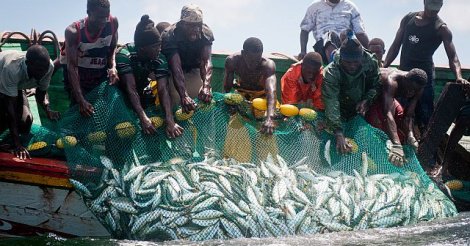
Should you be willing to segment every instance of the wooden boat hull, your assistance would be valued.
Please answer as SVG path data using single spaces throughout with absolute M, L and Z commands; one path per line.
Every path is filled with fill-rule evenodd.
M 0 153 L 0 236 L 29 236 L 47 233 L 51 232 L 64 237 L 86 236 L 91 237 L 106 237 L 111 236 L 108 232 L 88 209 L 83 200 L 73 189 L 68 180 L 68 169 L 64 162 L 51 159 L 37 158 L 26 161 L 21 161 L 7 153 Z

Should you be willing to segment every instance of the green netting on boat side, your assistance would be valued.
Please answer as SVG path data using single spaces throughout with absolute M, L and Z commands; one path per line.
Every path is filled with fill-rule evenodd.
M 208 105 L 200 104 L 192 117 L 187 120 L 178 122 L 184 129 L 184 135 L 171 141 L 165 136 L 165 126 L 158 127 L 156 135 L 144 135 L 134 115 L 116 87 L 103 84 L 88 95 L 87 99 L 93 104 L 95 112 L 91 118 L 80 117 L 77 106 L 65 113 L 59 124 L 59 134 L 64 140 L 64 149 L 72 177 L 71 181 L 90 209 L 115 238 L 158 240 L 186 239 L 195 241 L 244 237 L 264 237 L 308 234 L 406 225 L 456 215 L 455 205 L 427 178 L 410 147 L 404 147 L 408 162 L 403 168 L 396 167 L 387 161 L 386 141 L 387 137 L 384 133 L 370 126 L 359 116 L 344 124 L 345 135 L 358 144 L 353 154 L 341 155 L 336 154 L 334 136 L 321 129 L 325 117 L 320 114 L 313 122 L 307 122 L 298 117 L 278 117 L 274 136 L 266 136 L 259 133 L 261 123 L 250 115 L 249 105 L 240 105 L 240 113 L 231 116 L 223 94 L 214 93 L 214 102 Z M 162 117 L 160 109 L 148 109 L 149 117 Z M 77 142 L 66 140 L 66 136 L 73 137 Z

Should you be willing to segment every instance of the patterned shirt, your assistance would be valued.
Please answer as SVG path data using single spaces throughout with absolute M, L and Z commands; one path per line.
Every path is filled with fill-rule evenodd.
M 54 67 L 53 63 L 51 60 L 48 71 L 39 81 L 33 78 L 30 78 L 27 72 L 26 57 L 26 52 L 12 51 L 2 51 L 0 54 L 0 93 L 12 97 L 18 96 L 18 91 L 23 89 L 38 88 L 43 91 L 46 91 L 49 85 L 52 74 Z
M 344 30 L 351 28 L 356 33 L 364 33 L 365 31 L 364 24 L 360 14 L 355 4 L 348 0 L 340 0 L 340 2 L 336 4 L 332 4 L 327 0 L 318 0 L 311 4 L 307 10 L 305 16 L 300 25 L 301 29 L 308 32 L 312 31 L 314 37 L 317 41 L 321 39 L 324 33 L 329 31 L 333 31 L 339 35 Z

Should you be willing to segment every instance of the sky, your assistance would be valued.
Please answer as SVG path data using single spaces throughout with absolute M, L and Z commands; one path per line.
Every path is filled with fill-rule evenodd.
M 204 12 L 204 21 L 213 31 L 215 38 L 213 45 L 213 51 L 231 53 L 240 51 L 244 40 L 249 37 L 258 37 L 263 41 L 265 53 L 275 52 L 290 55 L 297 55 L 300 50 L 299 36 L 300 32 L 299 24 L 312 0 L 212 0 L 111 0 L 111 14 L 119 19 L 119 43 L 125 43 L 132 42 L 135 27 L 143 14 L 148 14 L 154 22 L 166 21 L 172 23 L 177 22 L 179 18 L 181 9 L 185 4 L 192 3 L 199 5 Z M 59 38 L 63 38 L 65 28 L 73 22 L 86 16 L 86 0 L 14 0 L 7 4 L 3 3 L 0 9 L 0 32 L 9 31 L 19 31 L 29 34 L 33 28 L 40 32 L 51 29 Z M 402 17 L 411 12 L 423 10 L 423 0 L 353 0 L 362 16 L 369 38 L 380 37 L 385 41 L 386 49 L 391 45 Z M 446 0 L 439 14 L 446 23 L 453 34 L 453 41 L 463 67 L 470 68 L 470 29 L 469 18 L 465 18 L 470 8 L 470 0 Z M 448 66 L 448 60 L 442 44 L 433 56 L 436 66 Z M 308 48 L 311 52 L 314 41 L 310 33 Z M 400 61 L 398 56 L 394 62 Z

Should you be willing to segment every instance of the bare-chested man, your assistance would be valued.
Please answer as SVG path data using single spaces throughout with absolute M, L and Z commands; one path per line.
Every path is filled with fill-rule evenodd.
M 380 78 L 382 85 L 382 90 L 377 98 L 370 108 L 366 115 L 366 120 L 373 126 L 386 132 L 392 143 L 389 152 L 389 161 L 395 165 L 400 166 L 406 163 L 406 160 L 402 146 L 405 142 L 417 148 L 418 144 L 413 134 L 413 123 L 415 108 L 427 82 L 427 76 L 424 70 L 414 68 L 410 72 L 400 70 L 393 68 L 380 68 Z
M 236 53 L 227 57 L 225 64 L 224 87 L 225 92 L 229 92 L 233 87 L 248 100 L 260 97 L 264 97 L 268 99 L 267 116 L 261 128 L 261 132 L 269 134 L 272 134 L 275 128 L 273 120 L 276 100 L 276 86 L 275 63 L 271 60 L 262 56 L 263 50 L 263 44 L 258 38 L 250 37 L 243 43 L 243 49 L 240 53 Z M 234 85 L 234 78 L 237 74 L 237 80 Z

